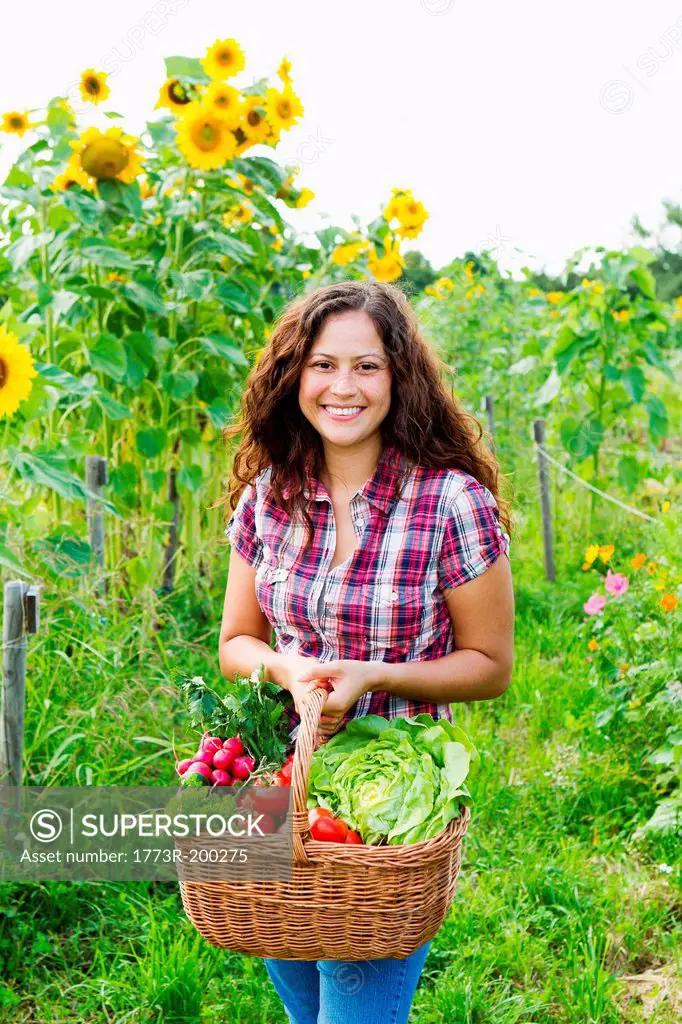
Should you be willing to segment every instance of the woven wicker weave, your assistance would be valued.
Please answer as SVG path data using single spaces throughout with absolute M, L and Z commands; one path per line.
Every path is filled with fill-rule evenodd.
M 360 960 L 380 958 L 405 959 L 436 934 L 454 897 L 461 856 L 461 844 L 470 816 L 469 808 L 460 804 L 460 817 L 453 819 L 442 833 L 431 839 L 406 846 L 353 846 L 312 840 L 308 831 L 307 804 L 308 775 L 321 711 L 328 693 L 319 687 L 311 692 L 304 707 L 295 751 L 292 785 L 293 873 L 290 881 L 180 881 L 184 911 L 198 931 L 212 945 L 255 956 L 307 960 Z M 188 841 L 175 839 L 179 847 Z

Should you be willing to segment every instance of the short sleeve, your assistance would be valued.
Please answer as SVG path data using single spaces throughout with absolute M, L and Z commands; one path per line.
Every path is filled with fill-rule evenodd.
M 263 544 L 256 531 L 255 503 L 256 499 L 254 486 L 249 483 L 242 493 L 238 503 L 225 529 L 225 533 L 229 539 L 231 547 L 249 564 L 257 569 L 263 559 Z
M 444 588 L 449 589 L 472 580 L 481 574 L 495 562 L 501 553 L 509 554 L 510 539 L 500 523 L 498 506 L 493 494 L 484 485 L 472 478 L 459 492 L 451 508 L 445 527 L 444 538 L 438 569 L 438 576 Z

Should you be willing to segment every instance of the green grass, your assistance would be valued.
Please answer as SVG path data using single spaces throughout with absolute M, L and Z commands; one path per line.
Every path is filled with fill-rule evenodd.
M 609 701 L 603 688 L 589 684 L 585 640 L 577 636 L 588 581 L 580 575 L 580 557 L 585 540 L 565 516 L 557 550 L 559 584 L 543 581 L 535 509 L 527 505 L 513 553 L 517 606 L 515 672 L 510 689 L 498 700 L 456 706 L 457 717 L 481 751 L 481 762 L 470 780 L 474 803 L 455 902 L 431 949 L 415 999 L 412 1024 L 567 1024 L 653 1021 L 668 1024 L 679 1018 L 682 935 L 682 884 L 679 839 L 652 836 L 635 842 L 633 832 L 651 816 L 658 800 L 657 768 L 643 757 L 665 737 L 665 720 L 648 718 L 596 730 L 593 717 Z M 151 1024 L 228 1020 L 233 1024 L 285 1024 L 286 1018 L 260 960 L 214 949 L 198 936 L 185 916 L 176 883 L 48 883 L 0 884 L 0 1019 L 8 1022 Z M 140 611 L 111 624 L 86 593 L 78 603 L 45 595 L 40 632 L 30 643 L 28 662 L 26 784 L 135 784 L 168 782 L 172 777 L 172 735 L 181 756 L 196 746 L 172 681 L 175 671 L 218 679 L 216 641 L 228 558 L 211 581 L 201 577 L 183 580 L 179 591 L 153 611 L 159 627 L 145 635 Z M 637 549 L 652 540 L 646 530 L 605 509 L 600 536 Z M 640 996 L 651 988 L 631 978 L 661 969 L 661 984 L 645 1004 Z

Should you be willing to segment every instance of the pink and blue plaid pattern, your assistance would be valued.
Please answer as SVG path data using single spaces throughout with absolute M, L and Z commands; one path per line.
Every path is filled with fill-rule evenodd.
M 354 495 L 349 505 L 358 542 L 351 558 L 330 570 L 335 548 L 335 522 L 330 496 L 321 481 L 309 479 L 305 493 L 315 530 L 312 547 L 304 554 L 305 523 L 294 523 L 274 501 L 269 486 L 270 468 L 265 469 L 242 494 L 225 531 L 232 547 L 256 570 L 255 583 L 257 600 L 275 631 L 277 651 L 311 656 L 322 662 L 339 659 L 397 662 L 435 660 L 454 650 L 454 634 L 442 592 L 480 576 L 503 553 L 509 555 L 509 536 L 501 527 L 497 504 L 491 492 L 470 474 L 454 469 L 413 468 L 397 500 L 391 492 L 403 461 L 400 451 L 387 445 L 371 478 Z M 407 700 L 382 691 L 363 695 L 344 716 L 344 721 L 367 714 L 407 717 L 422 713 L 453 720 L 450 705 Z M 300 718 L 291 711 L 290 731 L 293 738 Z

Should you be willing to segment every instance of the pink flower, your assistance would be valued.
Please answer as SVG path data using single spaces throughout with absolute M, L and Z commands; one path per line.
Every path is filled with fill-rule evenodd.
M 583 606 L 585 613 L 589 615 L 595 615 L 601 613 L 606 603 L 606 597 L 595 592 Z
M 628 578 L 621 574 L 612 573 L 610 569 L 607 572 L 607 576 L 604 584 L 607 591 L 615 596 L 623 594 L 628 590 L 629 584 Z

